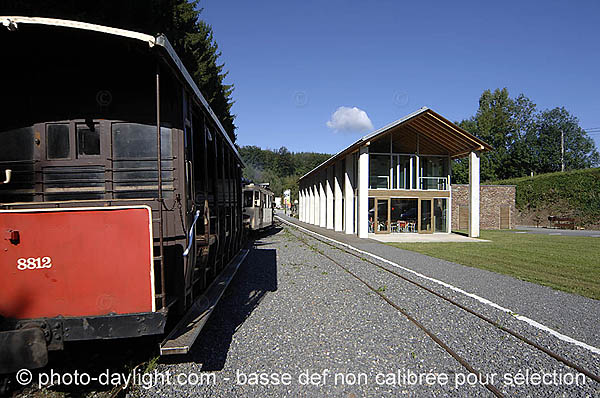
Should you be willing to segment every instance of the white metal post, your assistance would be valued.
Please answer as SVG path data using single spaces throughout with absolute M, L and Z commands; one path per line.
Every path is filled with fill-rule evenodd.
M 420 178 L 422 174 L 420 168 L 420 159 L 419 155 L 417 155 L 415 156 L 416 168 L 416 189 L 421 189 L 421 180 Z
M 410 184 L 408 189 L 413 189 L 413 168 L 414 158 L 412 155 L 410 158 L 409 177 L 409 184 Z

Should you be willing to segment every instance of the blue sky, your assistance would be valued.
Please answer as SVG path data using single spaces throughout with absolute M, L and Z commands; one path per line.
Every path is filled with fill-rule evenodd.
M 379 128 L 423 106 L 428 106 L 455 122 L 471 116 L 477 109 L 479 97 L 483 90 L 507 87 L 511 95 L 525 94 L 541 109 L 563 106 L 580 119 L 582 128 L 600 127 L 600 34 L 597 26 L 600 15 L 600 2 L 535 1 L 461 2 L 436 2 L 309 0 L 298 2 L 279 1 L 201 0 L 202 18 L 211 25 L 222 55 L 220 60 L 229 72 L 226 82 L 235 84 L 233 113 L 237 114 L 238 144 L 274 148 L 285 146 L 290 150 L 335 153 L 367 132 L 340 131 L 356 122 L 365 129 L 371 128 L 360 111 L 365 112 L 374 128 Z M 340 107 L 347 107 L 341 111 L 332 120 L 332 114 Z M 600 133 L 592 135 L 600 148 Z

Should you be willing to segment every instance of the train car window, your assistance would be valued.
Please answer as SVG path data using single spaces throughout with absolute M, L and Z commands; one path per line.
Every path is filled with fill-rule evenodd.
M 77 124 L 77 150 L 78 156 L 95 155 L 100 155 L 100 143 L 99 124 L 93 124 L 89 126 L 85 124 Z
M 254 207 L 261 207 L 260 194 L 260 192 L 259 191 L 255 191 L 254 194 Z
M 115 198 L 142 198 L 155 197 L 157 193 L 157 149 L 156 126 L 131 123 L 113 123 L 112 128 L 114 180 Z M 162 187 L 165 198 L 172 198 L 174 189 L 174 177 L 172 151 L 171 130 L 167 128 L 161 128 Z
M 0 162 L 5 161 L 10 161 L 33 160 L 34 145 L 33 134 L 33 129 L 29 127 L 0 132 L 0 142 L 3 142 L 0 146 Z
M 244 194 L 244 202 L 243 207 L 253 207 L 253 195 L 252 191 L 245 191 Z
M 157 154 L 156 126 L 131 123 L 115 123 L 112 128 L 113 138 L 113 155 L 115 159 L 124 158 L 156 158 Z M 170 129 L 161 127 L 161 156 L 169 158 L 172 156 L 171 133 Z
M 47 155 L 47 159 L 68 159 L 70 154 L 69 129 L 69 124 L 49 124 L 47 127 L 47 137 L 46 141 Z
M 29 202 L 34 200 L 35 184 L 34 161 L 34 134 L 32 126 L 18 129 L 4 131 L 0 132 L 0 175 L 0 179 L 4 180 L 4 169 L 10 169 L 13 171 L 11 183 L 0 185 L 0 203 L 19 202 Z

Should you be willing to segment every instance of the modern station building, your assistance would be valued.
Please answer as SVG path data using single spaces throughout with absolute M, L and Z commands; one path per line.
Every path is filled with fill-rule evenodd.
M 370 233 L 381 234 L 406 233 L 449 233 L 453 227 L 451 223 L 451 171 L 452 159 L 469 157 L 469 237 L 479 237 L 480 153 L 493 149 L 489 145 L 462 129 L 427 107 L 423 108 L 365 136 L 341 151 L 302 177 L 299 182 L 299 215 L 300 221 L 349 234 L 354 234 L 366 239 Z

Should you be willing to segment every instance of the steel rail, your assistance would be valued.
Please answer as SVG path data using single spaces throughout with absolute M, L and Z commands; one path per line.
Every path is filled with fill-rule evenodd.
M 339 247 L 329 242 L 307 234 L 311 238 L 329 246 L 358 258 L 412 284 L 440 298 L 481 319 L 495 327 L 507 333 L 529 345 L 545 353 L 554 359 L 574 369 L 600 384 L 600 376 L 597 375 L 587 370 L 567 359 L 553 352 L 537 343 L 522 335 L 477 312 L 454 300 L 398 273 L 348 250 Z
M 315 248 L 301 238 L 293 234 L 292 235 L 309 248 L 314 250 L 318 253 L 326 258 L 366 286 L 370 290 L 375 293 L 386 302 L 402 314 L 431 338 L 436 343 L 461 364 L 466 369 L 471 373 L 476 374 L 479 380 L 483 380 L 483 375 L 475 369 L 463 358 L 446 344 L 432 332 L 421 323 L 410 315 L 407 311 L 403 309 L 395 303 L 380 291 L 376 289 L 367 282 L 345 267 L 331 257 Z M 488 383 L 480 383 L 497 397 L 502 398 L 504 396 L 500 390 L 492 384 Z

